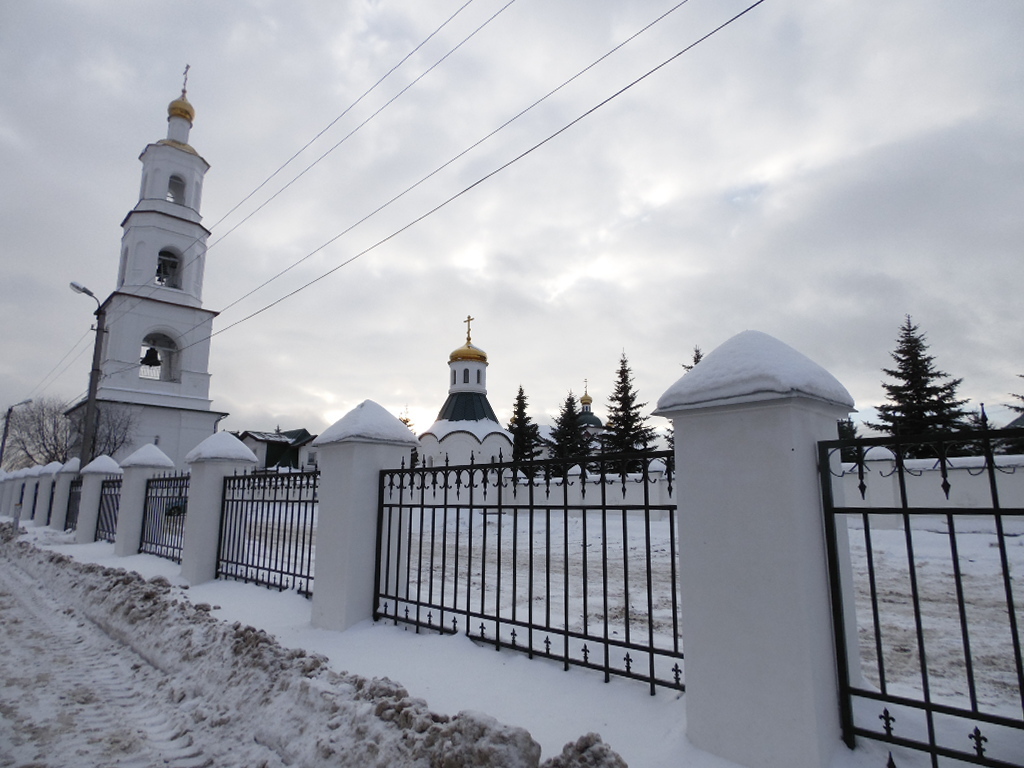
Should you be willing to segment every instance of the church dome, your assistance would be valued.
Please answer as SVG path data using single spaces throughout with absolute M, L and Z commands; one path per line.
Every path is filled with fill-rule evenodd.
M 462 361 L 466 360 L 471 361 L 487 362 L 487 355 L 483 350 L 473 345 L 468 340 L 465 345 L 453 351 L 450 355 L 449 362 Z
M 180 117 L 188 120 L 190 124 L 194 121 L 195 115 L 195 110 L 186 97 L 185 91 L 183 90 L 181 96 L 173 101 L 168 106 L 168 117 Z

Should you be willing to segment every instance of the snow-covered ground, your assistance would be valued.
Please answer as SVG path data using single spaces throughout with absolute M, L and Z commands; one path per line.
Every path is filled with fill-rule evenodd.
M 686 739 L 684 697 L 665 690 L 651 697 L 645 685 L 617 678 L 606 684 L 599 674 L 476 645 L 465 637 L 421 634 L 392 625 L 364 623 L 342 634 L 310 627 L 310 602 L 298 595 L 225 580 L 187 588 L 175 563 L 150 555 L 117 558 L 110 543 L 74 545 L 71 535 L 30 527 L 19 540 L 0 545 L 0 681 L 0 766 L 167 765 L 267 766 L 280 765 L 486 765 L 615 766 L 623 763 L 593 738 L 561 755 L 564 746 L 594 732 L 630 765 L 729 768 L 732 764 L 693 747 Z M 855 752 L 837 744 L 832 768 L 883 767 L 887 749 L 863 739 Z M 922 756 L 896 753 L 901 768 L 928 764 Z

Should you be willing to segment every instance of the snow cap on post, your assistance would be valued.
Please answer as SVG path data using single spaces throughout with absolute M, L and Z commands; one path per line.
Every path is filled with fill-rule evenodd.
M 257 464 L 258 460 L 254 453 L 236 437 L 228 432 L 217 432 L 204 440 L 185 456 L 185 464 L 207 461 L 228 461 Z
M 60 472 L 65 473 L 78 473 L 80 465 L 80 457 L 75 457 L 62 465 Z
M 173 461 L 154 444 L 146 444 L 126 458 L 121 463 L 121 468 L 134 467 L 157 468 L 164 468 L 173 469 L 175 465 Z
M 414 446 L 419 444 L 418 439 L 404 423 L 373 400 L 365 400 L 355 408 L 326 430 L 313 442 L 314 447 L 343 442 L 368 442 L 392 445 L 407 445 Z
M 53 461 L 43 467 L 43 473 L 46 474 L 54 475 L 62 470 L 63 464 L 58 461 Z
M 842 384 L 825 369 L 788 345 L 765 333 L 749 330 L 732 337 L 707 355 L 662 395 L 654 413 L 660 415 L 691 409 L 795 397 L 805 397 L 853 410 L 853 398 Z
M 94 474 L 117 475 L 122 474 L 122 470 L 115 460 L 109 456 L 101 455 L 88 464 L 81 470 L 81 474 Z

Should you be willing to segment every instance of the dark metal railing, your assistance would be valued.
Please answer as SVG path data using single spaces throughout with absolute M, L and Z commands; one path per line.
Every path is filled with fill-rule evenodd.
M 217 576 L 258 583 L 283 590 L 292 588 L 309 597 L 313 590 L 319 471 L 280 473 L 255 473 L 225 478 Z
M 76 531 L 82 491 L 82 478 L 79 476 L 72 479 L 69 489 L 67 513 L 65 520 L 65 531 Z
M 100 498 L 99 511 L 95 539 L 114 543 L 116 531 L 122 483 L 122 477 L 110 477 L 102 480 Z
M 46 517 L 46 521 L 45 525 L 49 526 L 51 521 L 54 501 L 54 492 L 56 485 L 56 478 L 54 477 L 49 481 L 51 485 Z
M 999 451 L 1024 443 L 1024 430 L 990 430 L 935 436 L 823 441 L 818 447 L 826 527 L 844 737 L 850 747 L 858 736 L 929 753 L 933 767 L 950 760 L 1003 768 L 1024 766 L 1024 663 L 1021 650 L 1024 586 L 1024 457 L 1000 455 Z
M 654 694 L 656 684 L 683 690 L 678 617 L 677 557 L 671 451 L 605 455 L 517 464 L 504 462 L 381 471 L 375 620 L 383 618 L 445 633 L 464 632 L 470 637 L 494 646 L 523 652 L 603 672 L 606 682 L 613 675 L 646 681 Z
M 147 480 L 143 517 L 143 523 L 139 551 L 159 556 L 180 563 L 182 553 L 190 477 L 188 473 L 172 473 L 153 477 Z

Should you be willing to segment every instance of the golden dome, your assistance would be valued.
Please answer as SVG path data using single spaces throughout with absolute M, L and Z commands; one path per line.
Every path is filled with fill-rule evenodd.
M 181 96 L 177 99 L 171 102 L 168 107 L 168 117 L 181 117 L 189 121 L 190 125 L 194 121 L 195 115 L 195 110 L 186 97 L 186 94 L 183 88 Z
M 476 347 L 467 341 L 465 345 L 453 351 L 450 355 L 449 361 L 452 362 L 463 360 L 477 361 L 487 363 L 487 356 L 484 351 Z
M 583 405 L 591 405 L 594 399 L 586 392 L 580 399 L 580 403 Z

